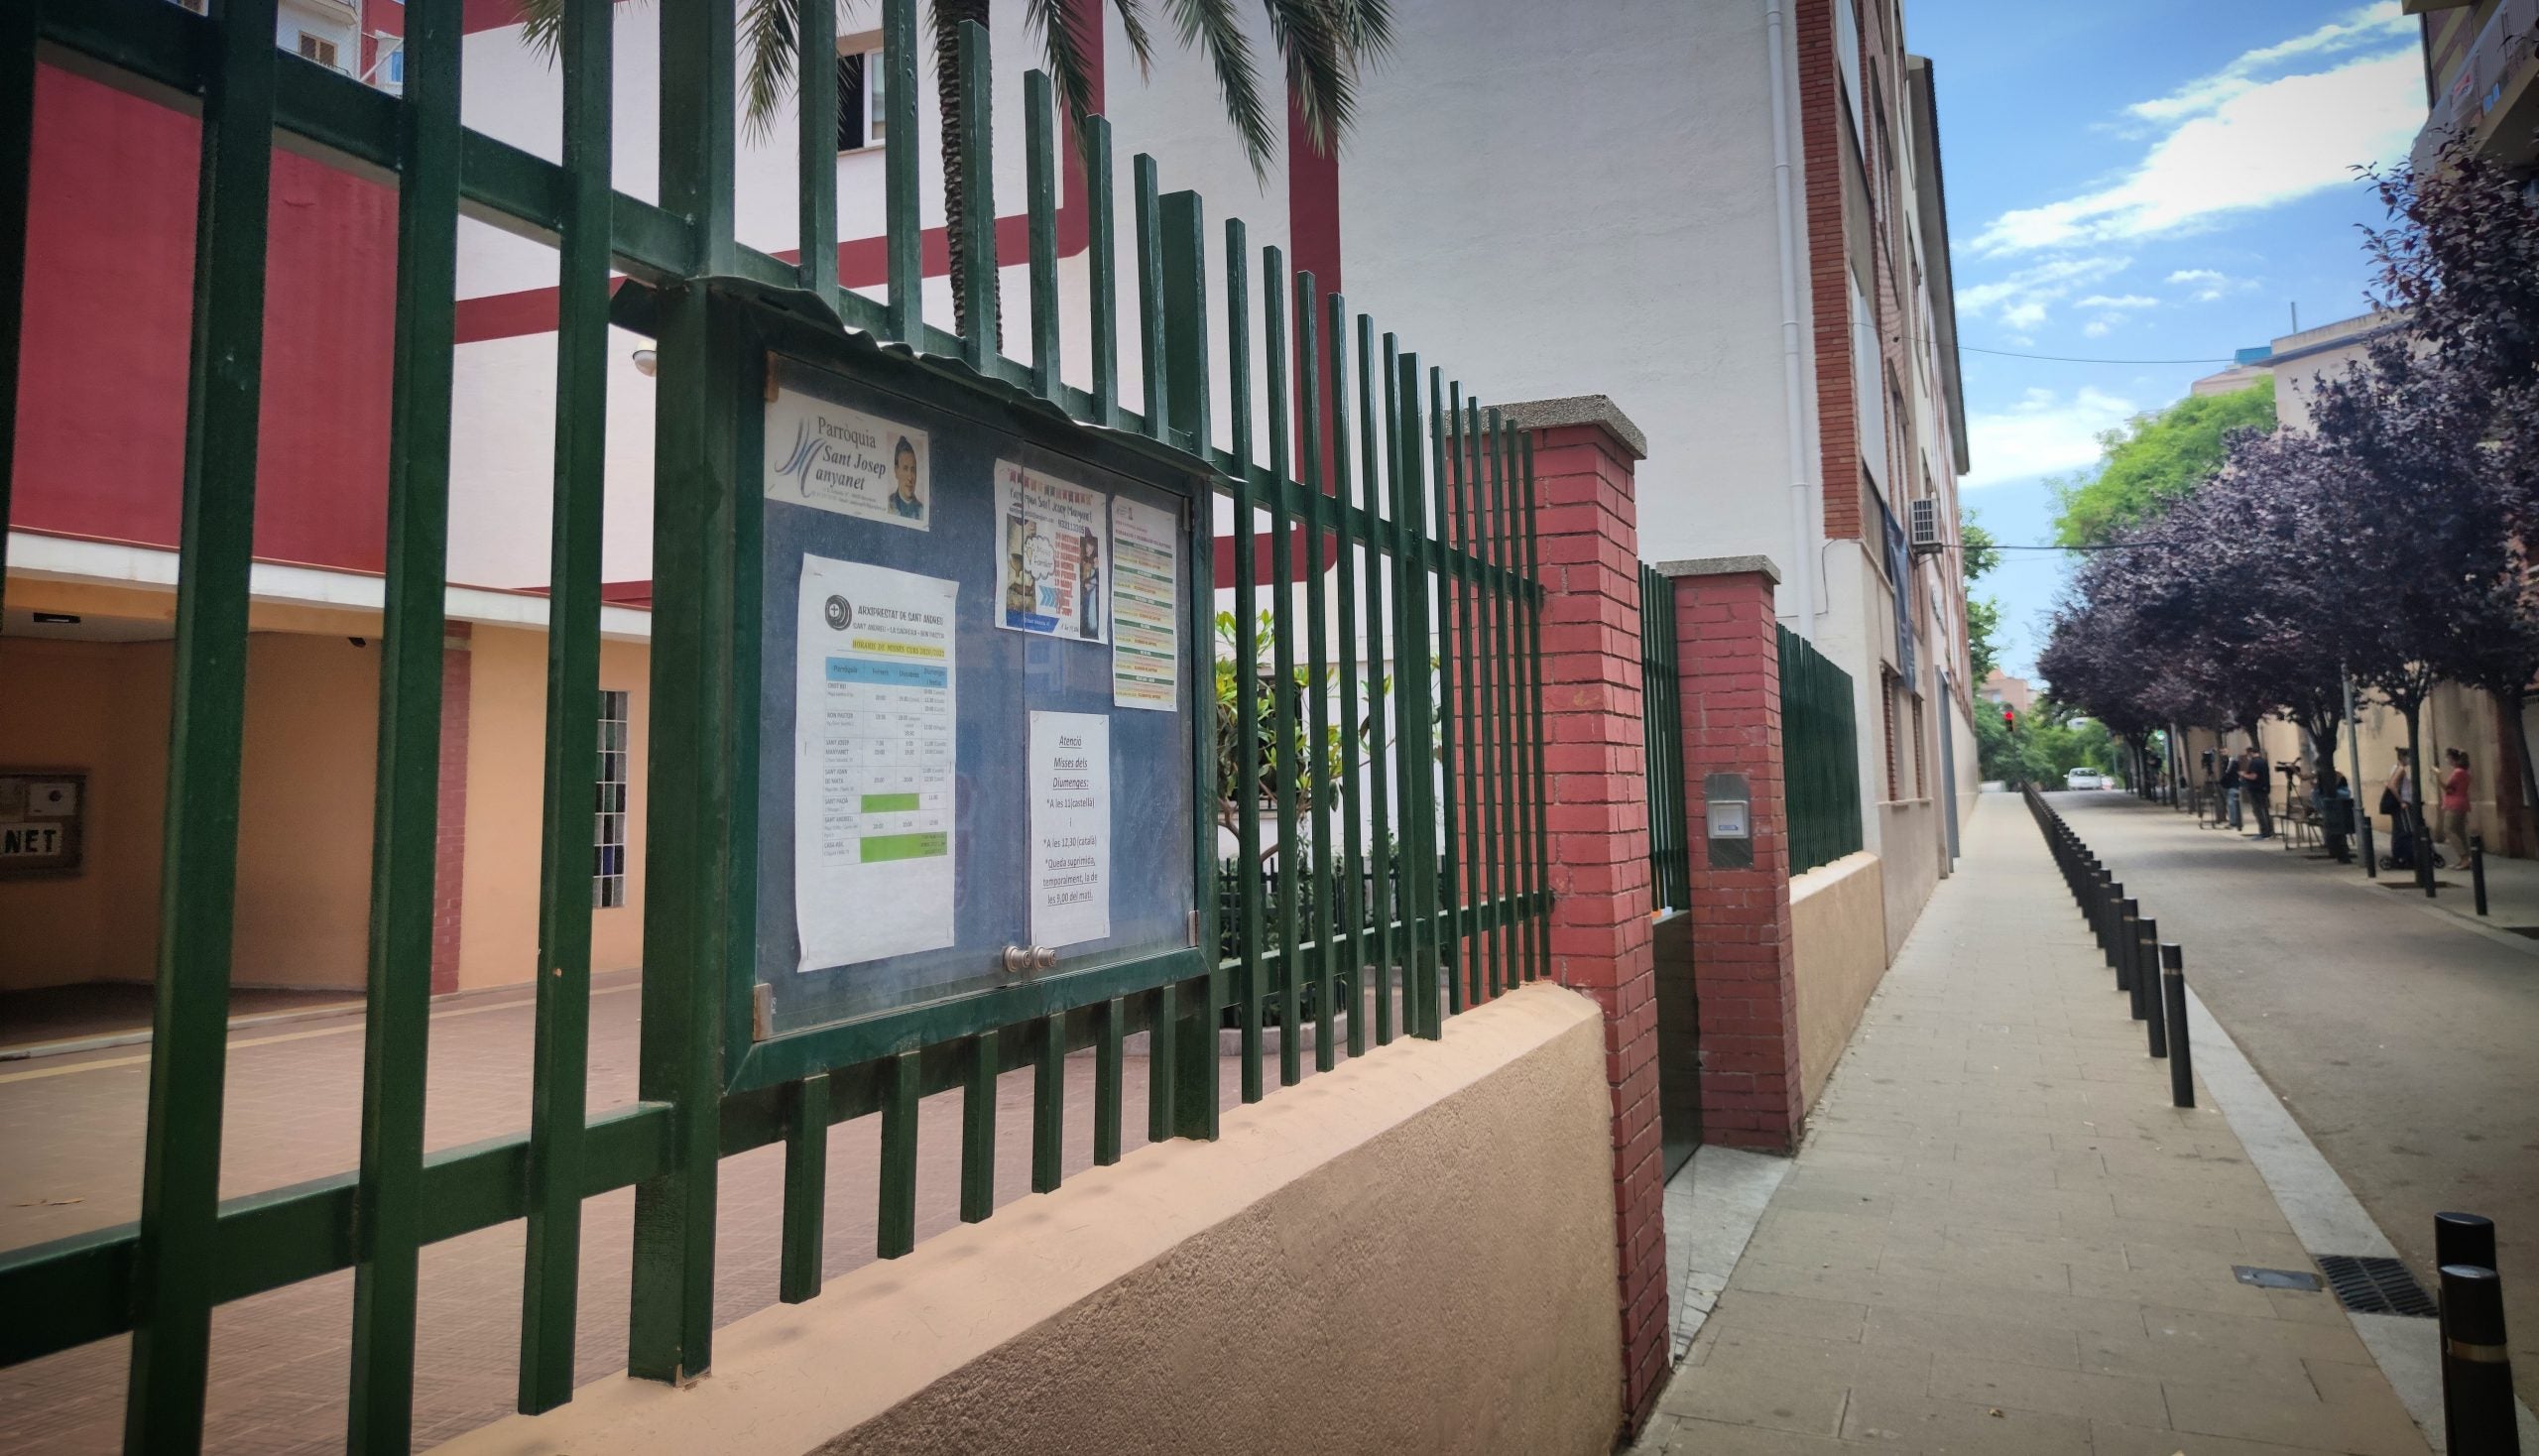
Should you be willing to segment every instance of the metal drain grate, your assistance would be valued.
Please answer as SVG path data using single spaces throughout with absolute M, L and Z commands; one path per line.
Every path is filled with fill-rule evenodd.
M 2316 1259 L 2333 1291 L 2346 1308 L 2354 1312 L 2431 1318 L 2438 1314 L 2437 1303 L 2400 1261 L 2388 1258 L 2322 1255 Z

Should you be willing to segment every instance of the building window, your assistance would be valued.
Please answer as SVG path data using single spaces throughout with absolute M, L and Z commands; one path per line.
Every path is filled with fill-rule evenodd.
M 1885 753 L 1885 798 L 1890 801 L 1903 799 L 1896 702 L 1899 686 L 1898 678 L 1890 671 L 1881 670 L 1881 717 L 1883 725 Z
M 404 72 L 404 55 L 402 48 L 391 52 L 381 61 L 381 79 L 384 84 L 402 87 L 405 81 Z
M 880 146 L 886 131 L 883 90 L 884 74 L 880 50 L 842 51 L 837 60 L 836 86 L 838 101 L 836 147 L 842 154 Z
M 1912 698 L 1912 755 L 1915 797 L 1931 797 L 1924 747 L 1925 733 L 1925 707 L 1923 698 L 1916 693 Z
M 338 66 L 336 42 L 319 38 L 303 32 L 298 36 L 298 55 L 332 69 Z
M 629 776 L 629 692 L 603 690 L 600 694 L 595 815 L 594 907 L 602 909 L 623 907 L 626 903 L 627 803 Z

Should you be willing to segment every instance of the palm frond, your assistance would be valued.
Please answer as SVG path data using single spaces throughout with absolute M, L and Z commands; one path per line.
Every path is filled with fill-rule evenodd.
M 1142 77 L 1150 74 L 1152 56 L 1151 37 L 1147 28 L 1144 11 L 1144 0 L 1114 0 L 1114 7 L 1119 17 L 1125 37 L 1140 67 Z
M 1038 31 L 1042 42 L 1046 67 L 1065 112 L 1078 123 L 1093 110 L 1092 80 L 1086 56 L 1085 39 L 1070 20 L 1066 0 L 1025 0 L 1028 26 Z
M 744 114 L 747 131 L 753 139 L 765 138 L 794 82 L 798 0 L 745 0 L 738 18 L 739 44 L 745 59 L 741 83 L 745 101 Z
M 1260 96 L 1250 40 L 1234 16 L 1231 0 L 1171 0 L 1171 13 L 1182 44 L 1199 48 L 1207 57 L 1216 75 L 1228 119 L 1242 141 L 1257 179 L 1267 179 L 1267 164 L 1274 148 L 1274 134 Z
M 1285 63 L 1286 76 L 1305 127 L 1307 141 L 1319 155 L 1332 156 L 1355 122 L 1357 80 L 1362 66 L 1390 54 L 1393 40 L 1390 0 L 1265 0 L 1273 40 Z
M 518 0 L 523 28 L 523 41 L 532 54 L 553 63 L 560 40 L 565 0 Z

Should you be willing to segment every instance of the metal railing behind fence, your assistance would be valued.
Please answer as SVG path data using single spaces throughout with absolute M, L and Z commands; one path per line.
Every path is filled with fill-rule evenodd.
M 1796 634 L 1781 626 L 1778 633 L 1783 762 L 1791 875 L 1797 875 L 1862 849 L 1864 804 L 1861 790 L 1856 713 L 1851 676 Z
M 1643 686 L 1643 720 L 1653 908 L 1687 910 L 1690 903 L 1690 869 L 1680 675 L 1672 578 L 1643 563 L 1641 570 L 1640 652 Z

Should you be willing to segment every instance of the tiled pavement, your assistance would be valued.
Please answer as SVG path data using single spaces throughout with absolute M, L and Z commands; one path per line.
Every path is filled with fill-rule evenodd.
M 2331 1294 L 2264 1290 L 2237 1281 L 2233 1265 L 2312 1269 L 2272 1195 L 2207 1095 L 2196 1112 L 2170 1108 L 2165 1063 L 2152 1061 L 2021 805 L 1996 795 L 1967 822 L 1960 872 L 1942 885 L 1870 1007 L 1811 1123 L 1812 1130 L 1636 1452 L 1773 1456 L 1867 1449 L 2034 1456 L 2290 1456 L 2294 1451 L 2425 1456 L 2426 1442 Z
M 0 1064 L 0 1250 L 127 1222 L 137 1215 L 147 1048 L 126 1048 Z M 346 1273 L 225 1305 L 215 1315 L 206 1447 L 218 1452 L 289 1453 L 342 1449 L 352 1281 Z M 350 1016 L 234 1031 L 224 1119 L 223 1197 L 340 1172 L 357 1161 L 362 1022 Z M 416 1438 L 419 1449 L 507 1412 L 514 1396 L 524 1226 L 517 1222 L 426 1248 L 423 1260 Z M 426 1147 L 443 1149 L 510 1132 L 526 1125 L 532 1022 L 529 999 L 507 995 L 444 1004 L 431 1021 Z M 0 1372 L 0 1451 L 68 1455 L 117 1452 L 129 1339 L 117 1337 Z M 721 1162 L 716 1286 L 718 1324 L 776 1302 L 783 1150 L 771 1147 Z M 624 1366 L 633 1194 L 623 1191 L 585 1203 L 577 1377 L 587 1382 Z M 874 1240 L 878 1121 L 866 1117 L 832 1130 L 825 1271 L 830 1277 L 870 1261 Z M 589 1101 L 595 1111 L 634 1099 L 638 997 L 630 978 L 601 978 L 592 1003 Z M 929 1098 L 920 1108 L 918 1236 L 940 1232 L 957 1222 L 958 1093 Z M 1008 1073 L 1000 1088 L 999 1201 L 1028 1196 L 1029 1072 Z M 1090 1166 L 1090 1058 L 1074 1059 L 1065 1127 L 1069 1170 Z M 1145 1062 L 1127 1059 L 1127 1106 L 1144 1107 Z M 1124 1118 L 1125 1145 L 1144 1144 L 1144 1117 Z M 1228 1062 L 1225 1094 L 1235 1101 L 1234 1063 Z

